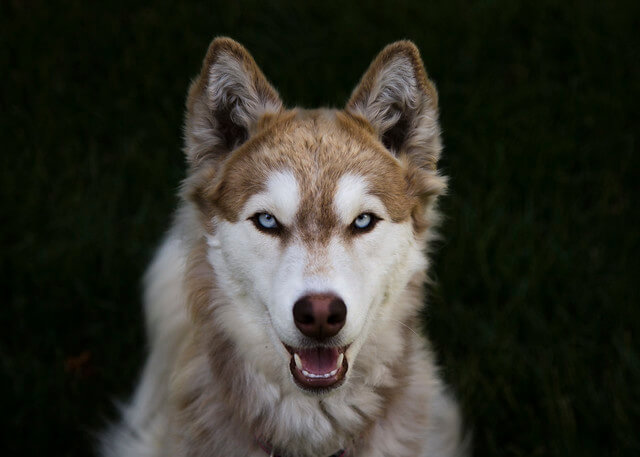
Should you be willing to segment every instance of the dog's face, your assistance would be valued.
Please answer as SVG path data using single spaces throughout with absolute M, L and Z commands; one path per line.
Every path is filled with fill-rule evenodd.
M 405 42 L 389 46 L 374 62 L 344 111 L 326 110 L 283 110 L 276 94 L 243 48 L 226 38 L 213 41 L 199 78 L 191 88 L 187 121 L 187 153 L 192 165 L 190 194 L 201 212 L 208 244 L 208 257 L 225 298 L 233 304 L 218 315 L 235 339 L 245 341 L 244 355 L 257 361 L 268 359 L 264 346 L 267 341 L 280 356 L 272 370 L 283 373 L 300 388 L 317 393 L 325 393 L 349 380 L 350 368 L 372 332 L 381 330 L 374 322 L 394 317 L 394 302 L 412 276 L 426 267 L 422 252 L 428 212 L 436 196 L 444 190 L 444 181 L 434 171 L 440 149 L 435 91 L 429 83 L 414 46 Z
M 333 112 L 285 113 L 251 143 L 226 165 L 216 192 L 215 232 L 210 235 L 211 257 L 218 275 L 236 290 L 245 295 L 248 302 L 257 304 L 275 338 L 288 353 L 291 371 L 297 383 L 306 388 L 334 387 L 343 380 L 356 349 L 364 338 L 368 319 L 379 306 L 395 294 L 394 286 L 406 284 L 408 275 L 423 267 L 419 246 L 414 236 L 411 212 L 413 200 L 407 193 L 403 168 L 393 156 L 363 131 L 358 140 L 354 140 L 354 130 L 363 129 L 345 115 Z

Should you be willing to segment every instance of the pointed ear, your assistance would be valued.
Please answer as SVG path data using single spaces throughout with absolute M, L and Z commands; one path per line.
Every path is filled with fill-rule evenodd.
M 200 74 L 190 87 L 188 98 L 185 131 L 187 160 L 193 166 L 210 159 L 217 160 L 244 143 L 257 129 L 258 121 L 264 114 L 280 112 L 282 104 L 276 90 L 270 85 L 250 54 L 238 43 L 228 38 L 215 38 L 210 45 Z
M 372 63 L 352 95 L 345 110 L 355 115 L 363 117 L 373 128 L 386 148 L 396 155 L 406 154 L 411 161 L 419 167 L 435 170 L 441 149 L 437 94 L 434 86 L 428 78 L 417 48 L 411 41 L 399 41 L 385 47 Z

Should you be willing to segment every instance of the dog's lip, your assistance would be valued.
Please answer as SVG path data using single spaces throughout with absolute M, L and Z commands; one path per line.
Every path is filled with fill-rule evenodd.
M 295 348 L 283 343 L 290 356 L 290 370 L 296 383 L 304 389 L 316 392 L 335 388 L 342 384 L 349 366 L 347 358 L 345 353 L 349 346 L 337 347 L 320 346 L 309 348 Z M 315 349 L 322 351 L 335 351 L 337 355 L 336 365 L 334 369 L 325 373 L 311 373 L 306 371 L 302 366 L 302 361 L 299 354 L 305 352 L 313 351 Z

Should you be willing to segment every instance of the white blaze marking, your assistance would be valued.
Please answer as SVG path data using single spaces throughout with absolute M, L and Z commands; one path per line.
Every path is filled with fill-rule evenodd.
M 367 180 L 362 176 L 351 174 L 346 174 L 339 179 L 336 192 L 333 203 L 337 215 L 339 219 L 343 224 L 347 225 L 351 224 L 358 215 L 365 212 L 372 212 L 382 218 L 386 218 L 387 214 L 386 210 L 380 199 L 368 193 L 369 187 Z
M 293 173 L 288 171 L 277 171 L 270 175 L 266 183 L 266 188 L 263 192 L 254 195 L 249 199 L 242 212 L 241 219 L 245 219 L 260 211 L 265 211 L 273 215 L 282 224 L 287 225 L 292 223 L 299 207 L 300 199 L 300 195 L 298 183 Z

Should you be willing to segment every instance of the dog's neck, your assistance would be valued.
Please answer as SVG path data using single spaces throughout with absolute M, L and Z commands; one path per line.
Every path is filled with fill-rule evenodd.
M 271 446 L 263 440 L 256 436 L 256 443 L 265 453 L 271 457 L 285 457 L 284 454 L 277 453 L 273 446 Z M 341 449 L 334 453 L 328 457 L 347 457 L 348 455 L 347 450 Z

